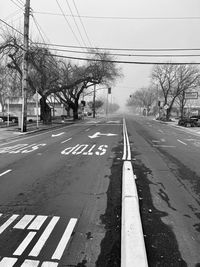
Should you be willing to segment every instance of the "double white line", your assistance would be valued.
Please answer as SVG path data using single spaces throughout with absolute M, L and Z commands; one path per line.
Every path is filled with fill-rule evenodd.
M 127 130 L 125 119 L 123 117 L 123 135 L 124 143 L 123 156 L 122 160 L 126 160 L 130 161 L 131 159 L 131 153 L 129 140 Z

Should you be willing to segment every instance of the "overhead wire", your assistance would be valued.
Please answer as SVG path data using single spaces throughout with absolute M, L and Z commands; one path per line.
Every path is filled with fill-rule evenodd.
M 96 16 L 82 15 L 79 17 L 87 19 L 97 19 L 114 20 L 199 20 L 200 18 L 200 16 L 191 17 L 126 17 L 102 16 Z M 61 16 L 63 15 L 60 13 L 49 12 L 41 11 L 35 11 L 35 13 L 43 15 Z M 67 17 L 71 17 L 71 15 L 67 14 L 64 15 Z M 73 16 L 77 17 L 76 15 Z
M 160 51 L 164 52 L 162 51 L 200 51 L 200 48 L 147 48 L 143 49 L 141 48 L 114 48 L 102 47 L 98 47 L 99 50 L 103 50 L 118 51 L 138 51 L 142 52 L 143 51 L 147 52 L 148 51 L 152 51 L 156 52 Z M 72 45 L 56 44 L 51 44 L 50 43 L 46 44 L 46 45 L 58 47 L 63 47 L 79 49 L 83 48 L 85 47 L 79 46 Z M 86 47 L 88 49 L 94 49 L 91 47 Z M 39 44 L 43 44 L 41 43 L 36 43 Z
M 73 3 L 75 8 L 80 21 L 83 29 L 85 33 L 87 39 L 90 46 L 92 47 L 92 44 L 88 35 L 85 27 L 80 14 L 76 4 L 75 1 L 76 0 L 73 0 Z
M 73 57 L 60 55 L 52 54 L 52 56 L 63 58 L 72 59 L 87 61 L 107 62 L 113 63 L 126 64 L 132 64 L 149 65 L 200 65 L 200 62 L 156 62 L 138 61 L 132 61 L 114 60 L 106 60 L 87 58 Z
M 67 24 L 71 31 L 74 37 L 80 46 L 81 46 L 80 42 L 75 33 L 68 20 L 61 6 L 58 1 L 59 0 L 56 0 L 58 6 L 64 18 L 67 23 Z
M 83 44 L 84 44 L 85 48 L 87 46 L 84 40 L 81 32 L 78 24 L 77 23 L 72 11 L 72 10 L 68 1 L 69 0 L 65 0 L 69 9 L 72 16 L 73 20 L 75 24 L 79 34 Z
M 23 5 L 21 3 L 20 5 L 18 1 L 18 5 L 14 0 L 10 0 L 11 2 L 19 8 L 23 10 Z
M 133 54 L 115 53 L 109 53 L 109 55 L 114 56 L 132 57 L 191 57 L 200 56 L 200 54 L 154 54 L 156 55 L 150 54 Z M 64 49 L 50 48 L 49 46 L 49 50 L 52 50 L 62 52 L 72 53 L 87 54 L 101 54 L 101 52 L 97 52 L 97 50 L 93 51 L 80 51 Z

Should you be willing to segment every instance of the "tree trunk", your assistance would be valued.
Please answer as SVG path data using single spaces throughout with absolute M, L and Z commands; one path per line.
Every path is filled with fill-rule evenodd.
M 78 120 L 79 119 L 78 114 L 78 99 L 76 99 L 73 107 L 73 120 Z
M 50 124 L 52 122 L 51 117 L 51 109 L 47 103 L 46 102 L 46 97 L 44 96 L 42 96 L 40 100 L 40 103 L 41 113 L 40 117 L 43 122 L 43 124 Z

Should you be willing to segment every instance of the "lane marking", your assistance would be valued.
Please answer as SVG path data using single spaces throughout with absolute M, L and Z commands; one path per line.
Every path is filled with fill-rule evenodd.
M 153 147 L 157 147 L 170 148 L 175 148 L 177 146 L 169 145 L 155 145 L 157 144 L 153 145 Z
M 8 170 L 0 174 L 0 177 L 12 171 L 11 169 Z
M 50 222 L 37 242 L 29 254 L 29 256 L 37 257 L 39 254 L 44 245 L 49 237 L 55 226 L 60 218 L 61 217 L 58 217 L 54 216 L 51 220 Z
M 0 234 L 11 224 L 15 221 L 14 220 L 20 215 L 15 214 L 13 215 L 2 225 L 1 224 L 0 230 Z
M 36 234 L 38 232 L 29 232 L 28 234 L 19 246 L 15 251 L 13 254 L 14 255 L 18 256 L 22 255 L 22 254 L 30 243 Z
M 73 138 L 70 138 L 61 142 L 62 144 L 66 142 L 67 142 Z
M 63 132 L 56 134 L 52 134 L 52 137 L 57 137 L 62 135 L 66 133 L 64 132 Z
M 123 126 L 124 138 L 124 152 L 122 160 L 131 160 L 131 153 L 129 140 L 126 124 L 125 119 L 123 119 L 123 124 L 124 128 Z M 126 155 L 126 149 L 127 151 L 127 158 Z
M 68 224 L 64 233 L 54 253 L 52 257 L 52 259 L 55 259 L 60 260 L 63 254 L 66 247 L 71 236 L 78 219 L 76 218 L 71 218 L 69 224 Z
M 38 215 L 31 224 L 28 228 L 30 230 L 39 230 L 40 228 L 48 217 L 49 216 L 46 216 Z
M 164 131 L 160 129 L 159 128 L 158 132 L 163 133 L 164 133 Z
M 167 141 L 163 138 L 161 138 L 161 142 L 165 142 Z
M 38 266 L 40 262 L 37 260 L 25 260 L 23 264 L 22 263 L 21 267 L 37 267 Z
M 57 267 L 58 265 L 58 263 L 54 262 L 44 262 L 41 267 Z
M 188 145 L 184 142 L 178 139 L 177 140 L 177 141 L 187 146 Z
M 25 229 L 30 222 L 32 221 L 35 216 L 36 215 L 24 215 L 23 217 L 13 228 L 21 229 Z
M 90 130 L 91 129 L 89 128 L 84 131 L 86 132 Z
M 123 155 L 122 160 L 125 160 L 126 158 L 126 140 L 125 131 L 124 127 L 126 126 L 124 126 L 125 120 L 123 117 L 123 136 L 124 144 L 123 151 Z
M 1 260 L 0 265 L 0 267 L 13 267 L 15 263 L 16 263 L 18 259 L 17 258 L 13 258 L 5 257 Z

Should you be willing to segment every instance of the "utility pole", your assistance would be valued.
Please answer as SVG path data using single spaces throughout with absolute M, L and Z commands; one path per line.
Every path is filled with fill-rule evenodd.
M 22 83 L 22 113 L 21 128 L 21 132 L 26 132 L 27 130 L 27 96 L 28 78 L 28 57 L 29 39 L 29 25 L 30 7 L 30 0 L 26 0 L 25 6 L 24 21 L 24 34 L 23 61 Z
M 95 104 L 96 92 L 96 84 L 94 84 L 94 88 L 93 97 L 93 118 L 95 118 L 96 109 L 95 108 L 96 102 Z

